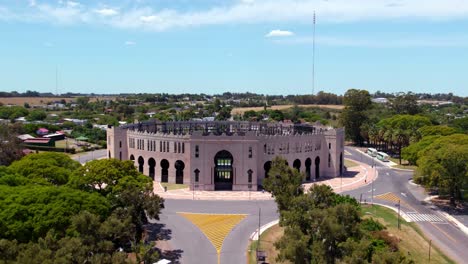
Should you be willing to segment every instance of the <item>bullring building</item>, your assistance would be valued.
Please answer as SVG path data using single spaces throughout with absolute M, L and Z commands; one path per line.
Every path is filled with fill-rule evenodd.
M 156 181 L 190 185 L 190 189 L 203 190 L 257 190 L 258 186 L 262 184 L 263 179 L 267 177 L 274 157 L 280 156 L 287 160 L 289 165 L 304 173 L 305 181 L 312 181 L 321 177 L 336 177 L 343 173 L 344 132 L 343 128 L 333 129 L 304 124 L 220 121 L 204 122 L 195 121 L 171 122 L 147 121 L 107 129 L 108 143 L 107 148 L 109 157 L 124 160 L 132 160 L 139 171 Z

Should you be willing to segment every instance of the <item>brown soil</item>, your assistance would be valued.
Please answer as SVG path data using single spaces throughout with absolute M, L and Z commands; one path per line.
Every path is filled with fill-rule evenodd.
M 263 107 L 241 107 L 237 108 L 233 108 L 231 112 L 232 115 L 241 114 L 241 115 L 247 111 L 253 110 L 254 111 L 261 111 L 265 108 Z M 300 107 L 312 107 L 325 108 L 337 110 L 341 110 L 345 107 L 342 105 L 297 105 Z M 268 107 L 268 109 L 273 110 L 284 110 L 293 107 L 293 105 L 273 105 L 275 106 Z

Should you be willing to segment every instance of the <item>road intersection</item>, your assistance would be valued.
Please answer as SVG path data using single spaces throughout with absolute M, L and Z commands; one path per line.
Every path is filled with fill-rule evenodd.
M 161 193 L 161 189 L 155 188 L 157 193 L 165 197 L 166 203 L 159 222 L 165 230 L 170 230 L 170 235 L 167 239 L 172 249 L 180 250 L 174 263 L 216 263 L 237 264 L 246 262 L 246 253 L 249 242 L 249 237 L 260 227 L 279 218 L 276 205 L 269 194 L 255 193 L 257 199 L 248 201 L 247 194 L 237 194 L 230 197 L 221 198 L 199 193 L 195 196 L 187 190 L 183 190 L 168 194 Z M 359 162 L 361 172 L 365 173 L 339 179 L 330 179 L 328 183 L 339 193 L 341 189 L 344 194 L 348 194 L 359 200 L 378 203 L 394 208 L 400 203 L 401 212 L 407 220 L 416 222 L 430 240 L 453 259 L 459 263 L 468 258 L 468 237 L 451 221 L 424 201 L 425 196 L 422 191 L 409 183 L 413 172 L 392 169 L 385 166 L 353 148 L 346 148 L 346 158 Z M 221 221 L 214 221 L 221 215 L 242 215 L 242 217 L 227 225 Z M 207 218 L 192 219 L 184 217 L 183 213 L 195 214 L 206 214 Z M 223 237 L 218 233 L 207 234 L 207 229 L 214 229 L 223 231 Z M 261 210 L 261 215 L 259 224 L 259 210 Z M 373 177 L 378 173 L 379 177 Z

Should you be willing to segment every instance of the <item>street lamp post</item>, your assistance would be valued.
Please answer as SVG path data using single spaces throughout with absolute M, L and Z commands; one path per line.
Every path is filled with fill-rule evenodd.
M 374 190 L 374 182 L 376 170 L 375 165 L 375 160 L 373 157 L 372 161 L 373 159 L 373 163 L 372 167 L 374 170 L 374 177 L 372 178 L 371 185 L 371 203 L 373 207 Z

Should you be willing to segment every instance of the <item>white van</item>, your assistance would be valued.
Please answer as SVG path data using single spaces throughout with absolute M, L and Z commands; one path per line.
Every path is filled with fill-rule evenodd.
M 367 154 L 373 157 L 376 157 L 378 153 L 378 151 L 374 148 L 368 148 L 366 152 Z
M 382 160 L 380 161 L 388 162 L 389 160 L 389 155 L 383 152 L 378 152 L 377 155 L 377 159 Z

